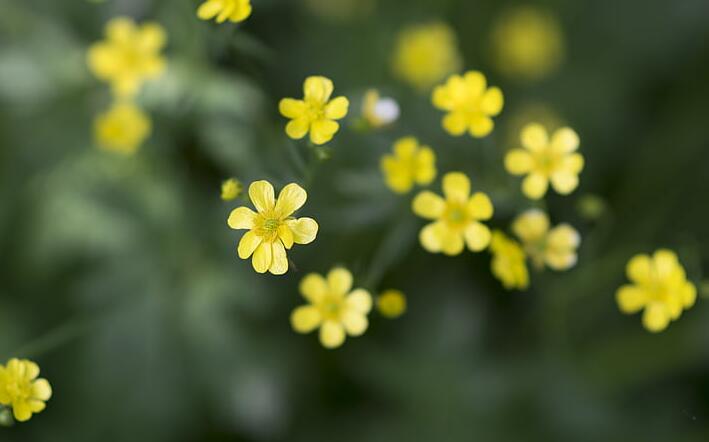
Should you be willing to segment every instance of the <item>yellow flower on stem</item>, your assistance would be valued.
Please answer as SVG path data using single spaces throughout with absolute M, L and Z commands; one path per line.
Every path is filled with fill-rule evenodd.
M 502 110 L 504 102 L 503 94 L 499 88 L 495 87 L 488 88 L 485 76 L 480 71 L 470 71 L 462 76 L 458 75 L 451 76 L 444 85 L 437 86 L 433 91 L 432 100 L 434 107 L 447 112 L 442 121 L 443 128 L 450 134 L 454 136 L 460 136 L 468 132 L 472 137 L 481 138 L 487 136 L 494 129 L 494 123 L 491 117 L 498 115 Z
M 381 97 L 378 91 L 374 89 L 370 89 L 365 94 L 362 106 L 362 115 L 365 121 L 373 128 L 380 128 L 391 124 L 397 120 L 400 114 L 400 109 L 398 104 L 393 98 L 387 97 Z
M 307 197 L 306 190 L 294 183 L 288 184 L 281 191 L 276 201 L 273 186 L 265 180 L 253 182 L 249 188 L 249 196 L 257 211 L 257 213 L 246 207 L 240 207 L 233 210 L 228 219 L 228 226 L 233 229 L 248 229 L 238 244 L 238 255 L 242 260 L 251 257 L 254 270 L 259 273 L 269 272 L 275 275 L 286 274 L 289 265 L 286 250 L 291 248 L 294 244 L 309 244 L 315 239 L 319 225 L 311 218 L 294 218 L 292 214 L 305 204 Z
M 344 118 L 348 112 L 349 102 L 347 98 L 342 96 L 330 100 L 334 87 L 330 79 L 320 76 L 311 76 L 304 81 L 304 100 L 285 98 L 280 101 L 279 108 L 281 115 L 292 120 L 286 125 L 286 134 L 293 139 L 302 139 L 309 131 L 311 143 L 321 145 L 330 141 L 339 129 L 339 124 L 335 121 Z
M 217 23 L 222 23 L 228 20 L 231 22 L 236 23 L 246 20 L 252 14 L 252 8 L 250 0 L 205 0 L 199 7 L 197 11 L 198 18 L 205 20 L 215 19 Z
M 320 327 L 320 343 L 327 348 L 335 348 L 340 346 L 344 343 L 346 335 L 353 336 L 361 336 L 369 326 L 367 316 L 372 306 L 372 298 L 368 291 L 360 288 L 352 290 L 353 280 L 352 274 L 344 268 L 334 268 L 328 274 L 326 278 L 314 273 L 306 275 L 301 281 L 299 289 L 303 297 L 307 300 L 309 304 L 296 308 L 292 313 L 290 318 L 293 329 L 299 333 L 308 333 Z
M 693 283 L 687 280 L 685 271 L 674 252 L 664 249 L 659 249 L 651 256 L 643 254 L 636 255 L 628 263 L 626 269 L 627 276 L 631 283 L 621 286 L 616 293 L 616 299 L 621 312 L 628 314 L 634 314 L 644 309 L 642 321 L 645 328 L 651 332 L 659 332 L 665 330 L 670 322 L 679 318 L 683 310 L 691 308 L 696 300 L 697 290 Z
M 134 154 L 150 134 L 152 125 L 149 116 L 142 111 L 139 107 L 130 102 L 117 102 L 106 112 L 98 115 L 94 122 L 94 135 L 97 143 L 102 149 L 127 155 Z
M 33 413 L 38 413 L 45 409 L 45 402 L 49 400 L 52 394 L 51 386 L 46 379 L 38 378 L 40 370 L 37 364 L 31 361 L 13 358 L 4 366 L 0 365 L 0 404 L 12 407 L 14 416 L 17 421 L 23 422 L 29 420 Z
M 430 183 L 435 179 L 436 173 L 435 163 L 436 159 L 435 154 L 431 148 L 427 146 L 420 146 L 418 140 L 413 137 L 405 137 L 396 141 L 393 148 L 395 154 L 382 156 L 380 165 L 385 178 L 386 183 L 391 190 L 397 193 L 407 193 L 413 188 L 414 184 L 425 185 Z
M 241 182 L 234 178 L 229 178 L 222 183 L 221 190 L 221 199 L 225 201 L 230 201 L 235 199 L 241 194 L 243 190 L 243 186 Z
M 394 319 L 399 317 L 405 313 L 407 305 L 404 293 L 398 290 L 387 290 L 378 296 L 376 303 L 377 309 L 381 315 L 390 319 Z
M 522 243 L 525 251 L 537 268 L 542 269 L 545 265 L 554 270 L 565 270 L 574 266 L 577 261 L 577 249 L 580 244 L 580 235 L 573 227 L 567 224 L 562 224 L 550 229 L 550 222 L 546 213 L 537 209 L 531 209 L 521 214 L 513 221 L 512 230 Z
M 501 281 L 505 289 L 509 290 L 516 289 L 525 290 L 529 285 L 529 276 L 526 264 L 526 254 L 518 242 L 506 236 L 503 232 L 497 230 L 492 233 L 492 237 L 490 245 L 490 250 L 493 256 L 491 264 L 491 269 L 494 276 Z
M 422 191 L 414 199 L 412 205 L 414 213 L 421 217 L 434 221 L 423 228 L 420 233 L 419 238 L 423 248 L 432 253 L 442 252 L 447 255 L 456 255 L 462 253 L 465 243 L 471 251 L 478 252 L 484 250 L 489 244 L 491 237 L 490 229 L 480 222 L 491 218 L 493 214 L 493 205 L 486 193 L 478 192 L 470 196 L 470 181 L 465 174 L 457 172 L 446 173 L 443 179 L 443 191 L 445 199 L 429 191 Z
M 533 123 L 524 127 L 521 133 L 521 142 L 524 149 L 514 149 L 507 153 L 505 160 L 505 166 L 508 172 L 514 175 L 527 175 L 522 184 L 522 191 L 528 198 L 536 200 L 541 198 L 546 194 L 550 181 L 553 188 L 560 194 L 569 194 L 575 190 L 579 181 L 578 176 L 584 166 L 584 159 L 582 155 L 575 152 L 579 146 L 579 138 L 575 131 L 567 127 L 556 130 L 550 138 L 542 125 Z

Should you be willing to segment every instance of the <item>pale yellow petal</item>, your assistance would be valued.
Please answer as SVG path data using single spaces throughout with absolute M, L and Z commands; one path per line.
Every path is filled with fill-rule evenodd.
M 157 23 L 153 22 L 149 22 L 142 25 L 140 31 L 138 39 L 138 45 L 142 50 L 155 52 L 160 50 L 165 44 L 167 40 L 167 36 L 163 27 Z
M 321 343 L 324 347 L 332 349 L 341 346 L 345 339 L 345 332 L 344 327 L 340 323 L 333 321 L 325 321 L 320 328 L 320 339 Z
M 209 20 L 217 16 L 221 12 L 222 8 L 222 3 L 217 0 L 208 0 L 201 4 L 197 11 L 197 15 L 199 19 L 205 20 Z
M 246 207 L 240 207 L 233 210 L 230 214 L 228 221 L 228 226 L 232 229 L 250 229 L 254 228 L 255 217 L 256 218 L 257 214 L 250 209 Z
M 266 242 L 262 242 L 255 250 L 252 258 L 252 265 L 254 269 L 257 273 L 264 273 L 268 271 L 271 266 L 273 259 L 272 248 L 271 244 Z
M 443 237 L 445 236 L 445 226 L 440 221 L 435 223 L 431 223 L 427 225 L 420 231 L 419 238 L 422 247 L 429 252 L 434 253 L 442 252 Z
M 686 282 L 682 288 L 681 297 L 681 301 L 684 308 L 690 308 L 695 304 L 697 296 L 697 290 L 694 284 L 690 282 Z
M 35 363 L 31 361 L 24 359 L 26 360 L 21 360 L 22 365 L 24 369 L 23 378 L 28 381 L 32 381 L 39 375 L 40 371 L 39 366 Z
M 288 224 L 284 223 L 279 226 L 277 231 L 278 237 L 282 242 L 286 249 L 290 249 L 294 243 L 294 237 L 293 233 Z
M 32 413 L 28 402 L 24 400 L 19 400 L 12 403 L 14 418 L 19 422 L 23 422 L 28 421 L 31 417 Z
M 363 334 L 368 327 L 368 321 L 366 316 L 358 312 L 354 311 L 349 311 L 344 313 L 341 319 L 342 323 L 347 334 L 351 336 L 359 336 Z
M 249 188 L 249 197 L 256 208 L 258 212 L 271 211 L 275 206 L 275 199 L 273 186 L 268 181 L 260 180 L 252 183 Z
M 351 272 L 344 268 L 339 267 L 331 270 L 327 276 L 328 287 L 331 294 L 340 295 L 344 295 L 348 293 L 352 287 L 353 279 Z
M 445 210 L 446 204 L 444 199 L 432 192 L 428 191 L 421 191 L 414 199 L 412 203 L 412 209 L 415 214 L 426 219 L 437 219 L 441 217 Z
M 263 239 L 252 231 L 247 231 L 243 236 L 240 241 L 238 245 L 238 256 L 242 259 L 246 259 L 250 257 L 261 243 Z
M 281 241 L 277 240 L 272 243 L 272 261 L 269 270 L 270 274 L 279 275 L 285 274 L 288 270 L 289 265 L 287 256 L 285 248 Z
M 647 304 L 647 295 L 645 291 L 639 287 L 632 285 L 624 285 L 617 290 L 616 295 L 616 300 L 619 308 L 623 313 L 630 314 L 640 311 Z
M 577 187 L 579 183 L 578 175 L 564 171 L 560 172 L 557 172 L 551 175 L 551 184 L 555 191 L 562 195 L 567 195 L 573 192 Z
M 549 143 L 547 131 L 541 124 L 535 123 L 531 123 L 523 128 L 521 134 L 521 140 L 522 146 L 531 151 L 538 152 L 545 148 Z
M 506 154 L 505 159 L 505 167 L 508 172 L 514 175 L 521 175 L 526 174 L 531 171 L 534 163 L 532 157 L 528 151 L 521 149 L 513 149 Z
M 568 224 L 560 224 L 549 231 L 547 238 L 547 247 L 557 250 L 573 250 L 577 249 L 581 241 L 581 237 L 577 230 Z
M 443 191 L 445 196 L 448 201 L 467 202 L 470 194 L 470 180 L 465 174 L 458 172 L 450 172 L 443 176 Z
M 297 119 L 303 117 L 307 110 L 307 106 L 304 101 L 291 98 L 285 98 L 280 101 L 279 106 L 279 110 L 282 115 L 287 118 L 292 119 Z
M 662 279 L 668 279 L 672 277 L 674 272 L 679 269 L 679 262 L 676 254 L 670 250 L 664 249 L 658 249 L 653 255 L 653 261 L 656 277 Z
M 319 226 L 314 219 L 308 217 L 304 217 L 293 220 L 288 220 L 286 223 L 290 229 L 293 235 L 293 241 L 298 244 L 308 244 L 314 241 L 317 235 Z
M 50 399 L 52 395 L 52 391 L 51 387 L 49 383 L 46 379 L 40 378 L 35 381 L 32 385 L 32 397 L 42 401 L 46 401 Z
M 347 115 L 349 106 L 349 100 L 345 97 L 341 96 L 332 100 L 326 105 L 324 110 L 326 119 L 334 120 L 338 120 L 343 118 Z
M 435 153 L 430 147 L 422 147 L 418 152 L 416 156 L 416 169 L 414 172 L 415 179 L 417 183 L 423 185 L 430 184 L 435 178 L 437 172 L 435 166 Z
M 494 123 L 492 119 L 488 117 L 484 116 L 475 116 L 469 123 L 469 132 L 473 137 L 480 138 L 484 137 L 490 134 L 494 128 Z
M 334 89 L 334 86 L 331 80 L 322 76 L 312 76 L 305 79 L 303 90 L 306 101 L 312 101 L 321 104 L 325 104 L 329 99 Z
M 371 310 L 372 304 L 372 298 L 370 294 L 367 290 L 361 289 L 356 289 L 349 294 L 346 300 L 346 303 L 349 308 L 361 314 L 367 314 Z
M 441 229 L 443 233 L 441 240 L 441 251 L 445 254 L 449 256 L 454 256 L 459 254 L 463 251 L 464 247 L 464 241 L 462 233 L 452 231 L 452 230 L 445 227 Z
M 655 302 L 647 305 L 642 318 L 643 324 L 648 331 L 655 333 L 660 332 L 666 329 L 670 321 L 670 315 L 666 308 L 663 304 Z
M 481 72 L 477 71 L 469 71 L 465 73 L 463 79 L 468 93 L 472 97 L 479 97 L 484 93 L 487 86 L 487 82 L 485 76 Z
M 626 267 L 627 278 L 636 283 L 643 284 L 650 280 L 652 273 L 652 266 L 650 258 L 648 255 L 640 254 L 631 258 Z
M 240 3 L 230 15 L 229 20 L 236 23 L 240 22 L 244 20 L 250 16 L 252 12 L 252 6 L 248 0 L 239 0 Z
M 305 299 L 314 304 L 319 304 L 328 292 L 328 286 L 326 280 L 320 275 L 316 273 L 310 273 L 302 279 L 299 285 L 299 291 Z
M 468 120 L 463 112 L 458 112 L 454 111 L 445 115 L 442 120 L 442 125 L 445 130 L 451 135 L 455 136 L 459 136 L 464 134 L 468 128 Z
M 302 117 L 291 120 L 286 126 L 286 133 L 290 138 L 298 140 L 303 138 L 307 134 L 310 127 L 310 120 L 305 117 Z
M 581 154 L 577 153 L 573 153 L 565 156 L 561 162 L 560 169 L 569 173 L 575 174 L 579 174 L 583 170 L 584 166 L 584 158 Z
M 42 411 L 46 408 L 46 404 L 42 401 L 40 400 L 30 399 L 26 402 L 29 407 L 31 412 L 34 413 L 38 413 Z
M 549 229 L 549 219 L 546 213 L 537 209 L 532 209 L 524 212 L 515 219 L 512 225 L 512 229 L 516 236 L 525 243 L 529 243 L 536 242 L 543 238 L 547 233 Z
M 499 114 L 502 110 L 504 103 L 504 98 L 501 90 L 496 87 L 492 87 L 487 90 L 483 96 L 480 104 L 480 108 L 482 112 L 489 116 L 495 116 Z
M 548 249 L 544 254 L 544 260 L 549 267 L 554 270 L 561 271 L 566 270 L 572 267 L 576 264 L 578 258 L 576 253 L 573 251 L 552 249 Z
M 477 222 L 473 222 L 465 229 L 464 234 L 465 240 L 468 247 L 471 251 L 476 252 L 484 250 L 490 243 L 491 237 L 491 233 L 488 227 L 481 223 Z
M 333 137 L 339 130 L 339 124 L 332 120 L 322 119 L 312 122 L 310 130 L 310 138 L 311 142 L 317 145 L 321 145 L 331 141 Z
M 303 206 L 305 204 L 307 197 L 307 193 L 302 187 L 295 183 L 290 183 L 283 188 L 279 194 L 275 207 L 276 215 L 282 218 L 288 217 Z
M 489 197 L 484 193 L 478 192 L 473 194 L 467 205 L 467 212 L 474 220 L 489 220 L 493 215 L 494 210 L 493 205 Z
M 308 333 L 314 330 L 320 325 L 322 320 L 320 312 L 318 308 L 314 306 L 302 306 L 293 310 L 290 319 L 291 325 L 294 330 L 299 333 Z
M 551 143 L 552 148 L 556 151 L 565 153 L 572 152 L 578 149 L 580 142 L 578 135 L 575 131 L 567 127 L 558 129 L 552 136 Z
M 536 173 L 531 173 L 523 180 L 522 185 L 522 192 L 529 198 L 535 200 L 541 199 L 545 195 L 547 191 L 549 182 L 547 178 L 543 175 Z

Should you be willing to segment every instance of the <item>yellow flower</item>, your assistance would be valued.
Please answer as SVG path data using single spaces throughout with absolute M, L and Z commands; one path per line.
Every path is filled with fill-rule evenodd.
M 328 274 L 326 278 L 314 273 L 306 275 L 301 281 L 299 289 L 301 294 L 310 303 L 294 310 L 291 315 L 291 324 L 294 330 L 299 333 L 309 333 L 320 326 L 320 341 L 325 348 L 336 348 L 343 344 L 346 334 L 352 336 L 360 336 L 365 332 L 368 326 L 367 316 L 371 309 L 372 303 L 371 295 L 365 290 L 360 288 L 352 290 L 353 277 L 351 273 L 343 268 L 334 268 Z
M 423 92 L 428 90 L 448 75 L 459 70 L 462 64 L 454 32 L 449 26 L 443 23 L 433 23 L 422 25 L 417 25 L 406 28 L 399 33 L 394 51 L 392 67 L 394 73 L 397 77 Z
M 393 319 L 397 318 L 404 314 L 406 310 L 406 298 L 403 292 L 396 290 L 385 290 L 377 299 L 376 306 L 379 313 L 388 318 Z
M 381 160 L 381 169 L 385 177 L 387 185 L 396 193 L 406 193 L 410 191 L 415 184 L 424 185 L 431 183 L 435 178 L 436 174 L 435 161 L 436 159 L 433 150 L 427 146 L 420 146 L 418 140 L 413 137 L 405 137 L 396 141 L 393 148 L 395 154 L 383 156 Z
M 228 20 L 231 22 L 236 23 L 244 21 L 251 15 L 252 9 L 250 0 L 206 0 L 200 6 L 197 11 L 197 16 L 203 20 L 210 20 L 216 17 L 216 23 L 222 23 Z
M 312 144 L 321 145 L 330 141 L 339 129 L 339 124 L 335 121 L 344 118 L 348 112 L 349 102 L 347 98 L 342 96 L 330 100 L 334 87 L 330 79 L 320 76 L 311 76 L 304 81 L 304 101 L 291 98 L 285 98 L 280 101 L 279 108 L 281 115 L 292 120 L 286 125 L 286 134 L 293 139 L 302 139 L 309 131 Z
M 0 365 L 0 404 L 12 407 L 15 419 L 22 422 L 30 419 L 33 413 L 38 413 L 45 409 L 45 402 L 50 399 L 52 392 L 49 382 L 42 378 L 37 379 L 40 370 L 37 364 L 28 360 L 21 360 L 13 358 L 4 366 Z
M 391 124 L 397 120 L 400 114 L 400 109 L 398 104 L 393 98 L 385 97 L 380 97 L 379 92 L 374 89 L 370 89 L 365 94 L 362 107 L 362 116 L 371 128 L 380 128 Z
M 221 190 L 221 199 L 225 201 L 230 201 L 235 199 L 241 194 L 243 190 L 243 186 L 241 182 L 234 178 L 229 178 L 222 183 Z
M 545 128 L 539 124 L 533 123 L 523 127 L 520 138 L 524 149 L 514 149 L 507 153 L 505 160 L 505 166 L 508 172 L 514 175 L 527 175 L 522 184 L 522 191 L 529 199 L 540 199 L 545 195 L 550 181 L 553 188 L 559 193 L 564 195 L 569 194 L 575 190 L 579 181 L 578 176 L 584 166 L 584 159 L 582 155 L 575 152 L 579 145 L 579 138 L 575 131 L 567 127 L 556 130 L 552 135 L 550 139 Z
M 434 253 L 442 252 L 448 255 L 456 255 L 462 252 L 465 243 L 471 251 L 482 251 L 488 246 L 491 236 L 490 229 L 479 221 L 491 219 L 493 212 L 493 206 L 488 196 L 482 192 L 478 192 L 470 196 L 470 182 L 467 176 L 458 172 L 446 173 L 443 179 L 443 191 L 445 199 L 429 191 L 421 192 L 414 198 L 412 206 L 414 213 L 423 218 L 435 221 L 422 228 L 419 237 L 422 246 L 428 251 Z
M 135 95 L 145 80 L 156 78 L 164 71 L 166 63 L 164 58 L 160 53 L 166 42 L 166 35 L 164 29 L 158 23 L 146 23 L 138 27 L 132 19 L 124 17 L 119 17 L 111 20 L 106 26 L 106 40 L 93 44 L 88 50 L 88 63 L 89 67 L 96 77 L 111 84 L 114 94 L 120 97 L 127 97 Z
M 655 252 L 653 256 L 638 254 L 629 261 L 626 268 L 627 277 L 632 283 L 621 286 L 616 293 L 616 299 L 622 313 L 631 314 L 644 310 L 642 321 L 645 328 L 651 332 L 660 332 L 667 328 L 670 322 L 679 318 L 683 310 L 692 307 L 696 300 L 696 286 L 686 279 L 685 271 L 674 252 L 664 249 L 660 249 Z
M 491 269 L 494 276 L 501 281 L 505 289 L 509 290 L 516 289 L 526 289 L 529 285 L 529 275 L 525 260 L 527 256 L 518 242 L 506 236 L 503 232 L 497 230 L 492 233 L 490 248 L 493 255 Z
M 264 180 L 253 182 L 249 188 L 249 196 L 257 211 L 257 213 L 246 207 L 240 207 L 233 210 L 228 219 L 228 226 L 233 229 L 248 229 L 241 239 L 238 246 L 238 256 L 242 259 L 247 259 L 253 255 L 252 264 L 255 271 L 262 274 L 268 271 L 276 276 L 286 273 L 288 269 L 288 260 L 285 249 L 290 249 L 295 244 L 309 244 L 315 239 L 318 229 L 318 224 L 311 218 L 292 218 L 293 213 L 305 204 L 307 197 L 306 190 L 294 183 L 288 184 L 281 191 L 276 201 L 274 194 L 274 189 L 270 183 Z
M 495 87 L 488 88 L 485 76 L 479 71 L 469 71 L 462 76 L 458 75 L 451 76 L 444 85 L 437 86 L 433 91 L 432 100 L 434 106 L 439 109 L 448 112 L 442 121 L 443 128 L 451 135 L 460 136 L 467 132 L 474 137 L 481 138 L 486 136 L 494 129 L 494 123 L 491 117 L 498 115 L 502 110 L 504 102 L 503 94 L 499 88 Z
M 543 268 L 545 264 L 553 270 L 565 270 L 574 266 L 577 260 L 576 251 L 580 244 L 580 235 L 574 228 L 567 224 L 562 224 L 550 229 L 550 222 L 547 214 L 537 209 L 532 209 L 523 213 L 516 218 L 512 225 L 513 232 L 523 243 L 525 251 L 537 268 Z
M 151 122 L 149 117 L 137 106 L 129 102 L 117 102 L 106 112 L 97 116 L 94 122 L 94 131 L 96 140 L 98 144 L 102 149 L 127 155 L 134 154 L 150 134 L 151 130 Z

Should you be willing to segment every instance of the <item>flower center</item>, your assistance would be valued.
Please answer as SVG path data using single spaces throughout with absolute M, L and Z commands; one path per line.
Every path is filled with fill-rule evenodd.
M 313 121 L 324 119 L 324 104 L 314 101 L 307 101 L 307 109 L 305 113 L 308 120 Z
M 25 400 L 31 397 L 31 386 L 29 382 L 13 381 L 15 382 L 8 382 L 5 386 L 7 393 L 15 400 Z
M 448 203 L 448 206 L 444 214 L 444 218 L 451 228 L 462 228 L 467 225 L 469 220 L 467 212 L 465 207 L 458 203 Z
M 562 156 L 558 153 L 546 149 L 542 151 L 535 154 L 535 161 L 538 171 L 548 176 L 554 173 L 559 167 L 559 163 L 561 162 Z
M 321 316 L 325 320 L 339 320 L 341 314 L 344 298 L 339 296 L 327 295 L 323 300 L 319 307 L 320 307 Z
M 262 215 L 259 220 L 256 224 L 254 231 L 257 235 L 261 237 L 263 241 L 267 242 L 271 242 L 275 241 L 278 236 L 278 230 L 282 223 L 282 220 L 274 217 L 271 215 L 264 216 Z

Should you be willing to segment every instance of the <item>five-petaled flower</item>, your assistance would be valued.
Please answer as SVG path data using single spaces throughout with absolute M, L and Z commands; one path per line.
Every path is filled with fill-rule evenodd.
M 0 404 L 12 407 L 15 419 L 22 422 L 30 419 L 33 413 L 38 413 L 45 409 L 45 402 L 50 399 L 52 392 L 49 382 L 45 379 L 38 377 L 40 370 L 37 364 L 31 361 L 13 358 L 9 360 L 5 366 L 0 365 Z
M 443 191 L 445 199 L 429 191 L 422 191 L 414 198 L 412 206 L 414 213 L 421 217 L 434 221 L 423 228 L 420 233 L 419 238 L 422 245 L 427 251 L 435 253 L 442 252 L 448 255 L 456 255 L 462 252 L 465 243 L 471 251 L 482 251 L 488 246 L 491 236 L 489 228 L 480 222 L 491 218 L 493 214 L 493 205 L 486 193 L 478 192 L 470 196 L 470 180 L 465 174 L 458 172 L 450 172 L 443 177 Z
M 577 261 L 577 249 L 580 244 L 580 235 L 573 227 L 567 224 L 560 224 L 550 230 L 550 220 L 545 212 L 537 209 L 531 209 L 519 215 L 513 222 L 512 227 L 513 232 L 521 241 L 527 254 L 537 268 L 542 269 L 545 264 L 553 270 L 565 270 L 574 266 Z
M 393 155 L 386 155 L 382 157 L 380 166 L 385 178 L 386 183 L 390 189 L 397 193 L 407 193 L 413 188 L 414 184 L 425 185 L 430 184 L 436 177 L 435 156 L 434 152 L 429 146 L 420 146 L 418 140 L 413 137 L 405 137 L 396 141 L 393 148 Z
M 246 207 L 240 207 L 233 210 L 228 219 L 228 225 L 233 229 L 248 229 L 241 239 L 238 246 L 238 256 L 242 259 L 247 259 L 253 255 L 252 264 L 255 271 L 259 273 L 269 272 L 275 275 L 280 275 L 286 273 L 289 265 L 286 250 L 291 248 L 294 244 L 309 244 L 315 239 L 318 229 L 318 224 L 311 218 L 292 218 L 293 213 L 303 206 L 307 198 L 307 193 L 303 188 L 294 183 L 286 185 L 281 191 L 276 201 L 273 187 L 268 181 L 254 181 L 249 188 L 249 196 L 257 211 L 257 213 Z
M 320 326 L 320 341 L 325 348 L 336 348 L 343 344 L 346 335 L 359 336 L 365 332 L 368 326 L 367 316 L 372 306 L 372 298 L 368 291 L 360 288 L 352 290 L 353 280 L 352 274 L 344 268 L 333 268 L 325 278 L 315 272 L 305 276 L 300 283 L 300 293 L 310 304 L 296 308 L 291 314 L 291 323 L 294 330 L 300 333 L 309 333 Z
M 251 0 L 207 0 L 198 7 L 197 16 L 203 20 L 210 20 L 215 18 L 217 23 L 222 23 L 228 20 L 234 23 L 242 22 L 250 16 L 252 11 Z
M 109 110 L 97 116 L 94 122 L 94 136 L 99 147 L 105 150 L 128 155 L 134 154 L 150 134 L 152 125 L 149 116 L 133 103 L 120 101 L 113 104 Z
M 321 145 L 330 141 L 339 129 L 339 124 L 335 121 L 344 118 L 348 112 L 349 102 L 347 98 L 342 96 L 330 100 L 334 87 L 330 79 L 320 76 L 311 76 L 304 81 L 304 100 L 285 98 L 280 101 L 279 108 L 281 115 L 292 120 L 286 125 L 286 134 L 293 139 L 302 139 L 309 131 L 311 142 L 317 145 Z
M 529 285 L 529 276 L 526 261 L 526 254 L 518 242 L 510 238 L 500 231 L 496 229 L 492 234 L 490 246 L 490 250 L 492 254 L 491 269 L 494 276 L 501 281 L 505 289 L 509 290 L 516 289 L 525 290 Z

